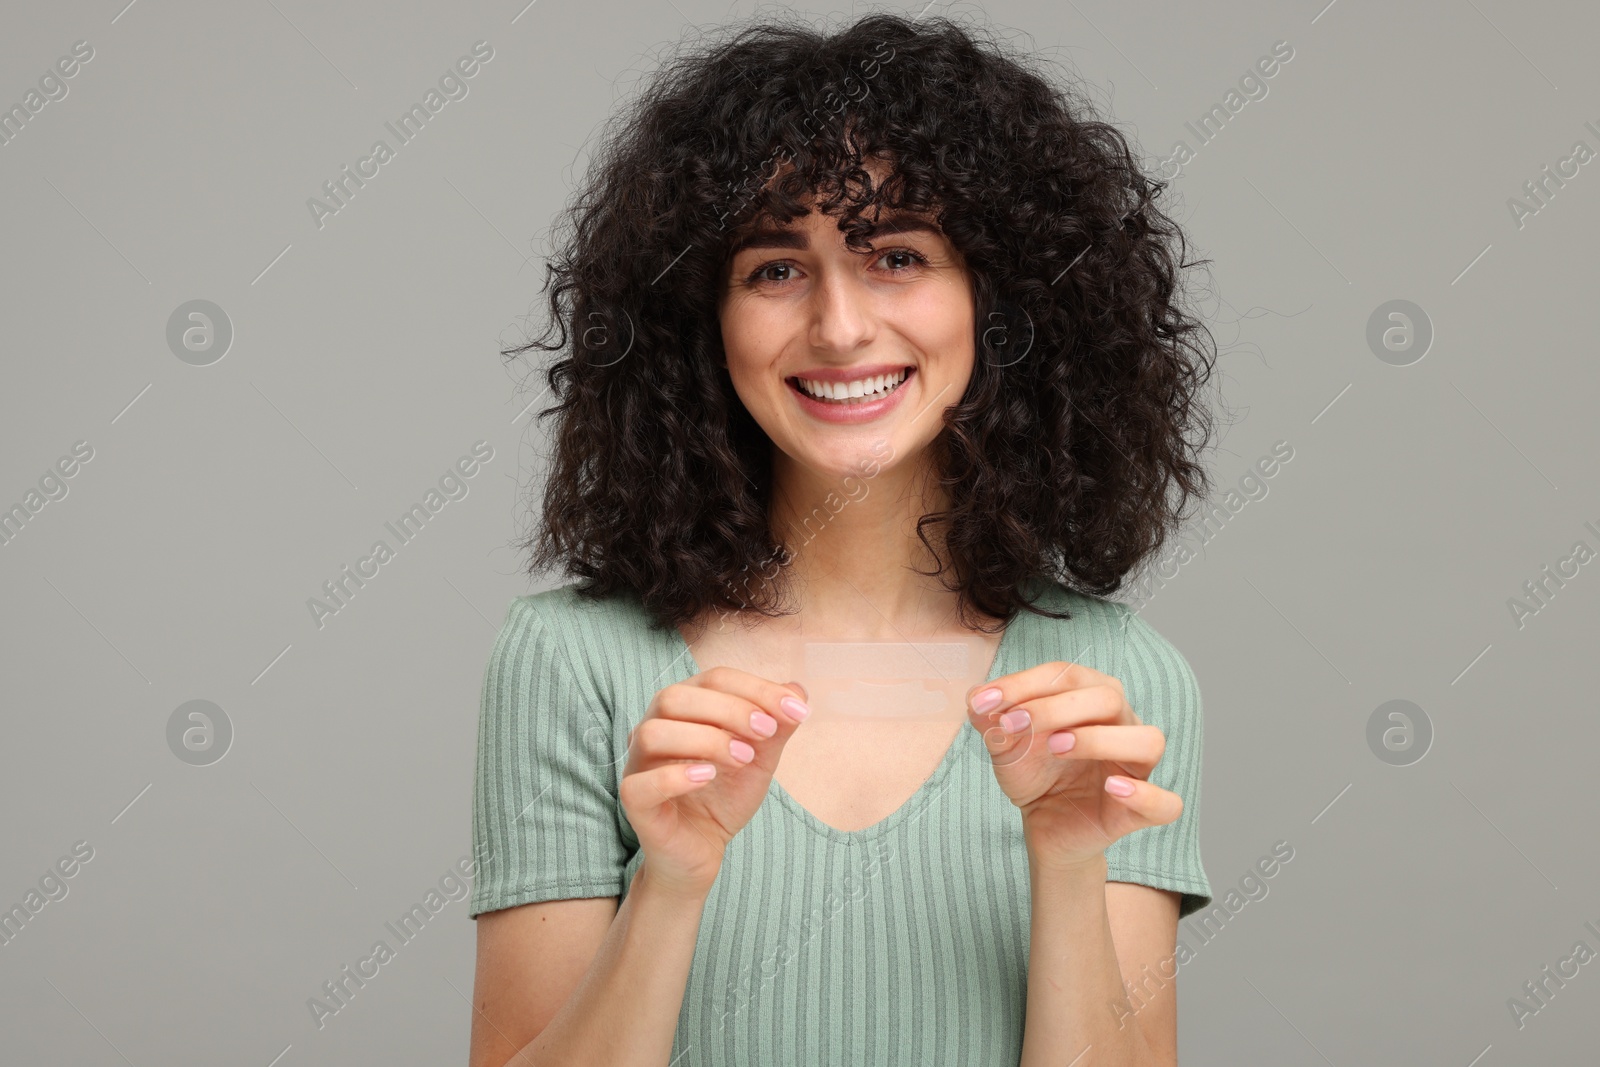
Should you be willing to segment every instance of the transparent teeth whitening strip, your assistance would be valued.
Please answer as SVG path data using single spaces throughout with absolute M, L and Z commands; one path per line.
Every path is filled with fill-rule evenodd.
M 831 641 L 803 638 L 792 638 L 790 649 L 791 674 L 787 676 L 804 684 L 814 716 L 926 721 L 967 719 L 966 693 L 985 678 L 978 673 L 988 661 L 986 642 L 981 636 L 930 641 Z

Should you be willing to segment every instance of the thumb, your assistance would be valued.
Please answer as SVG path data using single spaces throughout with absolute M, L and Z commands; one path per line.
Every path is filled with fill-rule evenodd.
M 806 703 L 808 695 L 804 686 L 799 682 L 792 681 L 781 684 L 794 695 L 780 700 L 780 729 L 777 736 L 777 740 L 785 742 L 793 732 L 810 715 L 811 710 Z
M 776 712 L 777 731 L 757 746 L 758 753 L 764 753 L 763 766 L 769 763 L 774 770 L 789 739 L 810 714 L 810 708 L 804 703 L 807 694 L 804 686 L 797 682 L 786 682 L 779 685 L 793 694 L 780 698 L 778 709 L 768 709 Z
M 977 692 L 993 687 L 985 682 L 969 689 L 967 696 L 966 711 L 967 719 L 980 735 L 996 767 L 1010 765 L 1026 757 L 1038 739 L 1033 730 L 1026 725 L 1016 733 L 1006 732 L 1000 719 L 1004 702 L 989 710 L 980 712 L 973 709 L 972 698 Z

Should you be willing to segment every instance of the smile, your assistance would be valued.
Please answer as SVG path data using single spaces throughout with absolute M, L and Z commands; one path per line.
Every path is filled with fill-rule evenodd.
M 809 397 L 826 403 L 848 406 L 872 402 L 883 399 L 896 391 L 909 375 L 912 368 L 907 367 L 893 373 L 846 382 L 827 382 L 801 378 L 790 378 L 789 382 Z
M 800 408 L 809 416 L 822 422 L 843 425 L 865 423 L 884 417 L 900 405 L 908 381 L 916 376 L 916 368 L 908 366 L 846 382 L 829 382 L 797 376 L 786 378 L 785 382 Z

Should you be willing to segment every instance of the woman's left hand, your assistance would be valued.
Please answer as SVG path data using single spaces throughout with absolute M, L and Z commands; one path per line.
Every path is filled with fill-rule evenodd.
M 1069 867 L 1097 859 L 1112 842 L 1138 829 L 1175 822 L 1184 808 L 1181 796 L 1146 780 L 1164 752 L 1165 736 L 1157 726 L 1143 724 L 1127 700 L 1120 680 L 1080 664 L 1051 661 L 983 684 L 968 693 L 968 716 L 988 748 L 998 783 L 1009 799 L 1021 809 L 1029 852 L 1034 861 Z M 973 703 L 975 698 L 997 689 L 1000 699 L 991 706 Z

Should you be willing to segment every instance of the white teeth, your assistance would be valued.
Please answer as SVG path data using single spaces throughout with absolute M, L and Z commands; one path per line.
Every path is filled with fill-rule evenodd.
M 876 399 L 893 391 L 906 377 L 908 371 L 903 369 L 895 373 L 857 380 L 847 383 L 834 383 L 805 379 L 796 379 L 803 391 L 816 398 L 847 402 L 859 398 Z

